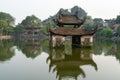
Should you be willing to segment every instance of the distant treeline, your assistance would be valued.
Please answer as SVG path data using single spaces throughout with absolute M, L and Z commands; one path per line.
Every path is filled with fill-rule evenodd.
M 57 16 L 58 14 L 59 16 L 59 12 L 62 11 L 64 13 L 69 13 L 69 10 L 67 9 L 61 9 L 54 15 L 49 17 L 48 19 L 41 21 L 41 19 L 40 19 L 34 15 L 28 16 L 26 16 L 26 17 L 22 22 L 17 24 L 16 26 L 15 23 L 15 18 L 8 13 L 2 12 L 0 12 L 0 35 L 11 35 L 20 34 L 25 27 L 34 27 L 36 26 L 41 27 L 40 30 L 40 32 L 46 35 L 48 34 L 48 30 L 50 27 L 53 28 L 58 28 L 58 27 L 54 21 L 54 20 Z M 85 22 L 81 27 L 87 30 L 92 30 L 96 28 L 97 26 L 98 30 L 95 35 L 95 37 L 103 37 L 107 38 L 118 37 L 120 36 L 120 16 L 119 14 L 116 18 L 112 19 L 108 19 L 104 20 L 101 18 L 96 18 L 92 19 L 92 17 L 85 14 L 87 13 L 84 13 L 84 10 L 77 6 L 75 6 L 70 10 L 74 12 L 75 10 L 78 14 L 79 12 L 78 17 L 81 17 L 81 15 L 86 15 L 86 20 Z M 70 28 L 68 27 L 72 27 L 73 26 L 66 25 L 65 27 Z

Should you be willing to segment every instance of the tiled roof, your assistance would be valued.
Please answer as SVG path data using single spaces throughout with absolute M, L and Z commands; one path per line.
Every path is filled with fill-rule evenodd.
M 61 15 L 57 20 L 58 23 L 63 24 L 80 24 L 84 22 L 84 20 L 80 20 L 77 16 L 73 15 Z
M 81 28 L 59 28 L 57 29 L 50 29 L 50 32 L 57 35 L 70 36 L 77 35 L 81 36 L 86 35 L 92 35 L 97 31 L 95 30 L 90 31 L 86 30 L 85 30 Z

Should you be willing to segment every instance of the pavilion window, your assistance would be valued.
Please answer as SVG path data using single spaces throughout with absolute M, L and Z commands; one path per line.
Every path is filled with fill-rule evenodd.
M 83 40 L 87 43 L 91 42 L 90 41 L 90 38 L 86 38 Z
M 32 34 L 32 32 L 30 31 L 28 31 L 28 34 Z
M 35 35 L 39 34 L 37 33 L 39 32 L 34 32 Z

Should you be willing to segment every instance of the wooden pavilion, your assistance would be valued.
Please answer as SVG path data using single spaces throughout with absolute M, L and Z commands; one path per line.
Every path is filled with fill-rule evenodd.
M 97 30 L 89 31 L 82 28 L 81 29 L 81 25 L 85 22 L 86 18 L 86 16 L 81 19 L 75 15 L 67 14 L 68 15 L 61 14 L 55 21 L 55 23 L 60 27 L 55 29 L 50 29 L 50 39 L 51 43 L 50 41 L 52 47 L 56 47 L 57 44 L 64 44 L 65 38 L 65 36 L 72 36 L 72 46 L 79 47 L 80 47 L 85 44 L 88 44 L 93 42 L 93 35 L 96 31 Z M 73 25 L 73 27 L 71 28 L 65 28 L 64 25 Z M 60 38 L 58 37 L 59 35 L 60 37 Z

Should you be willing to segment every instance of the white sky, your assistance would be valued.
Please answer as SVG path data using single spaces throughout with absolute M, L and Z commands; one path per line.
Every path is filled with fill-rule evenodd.
M 50 16 L 55 15 L 53 14 L 57 13 L 60 8 L 69 9 L 76 5 L 80 7 L 85 10 L 88 14 L 89 15 L 93 17 L 91 18 L 101 18 L 105 19 L 116 18 L 116 16 L 120 14 L 120 0 L 0 0 L 0 13 L 1 11 L 3 12 L 10 13 L 11 15 L 15 17 L 16 21 L 16 23 L 20 23 L 25 17 L 33 14 L 42 20 L 46 19 Z

